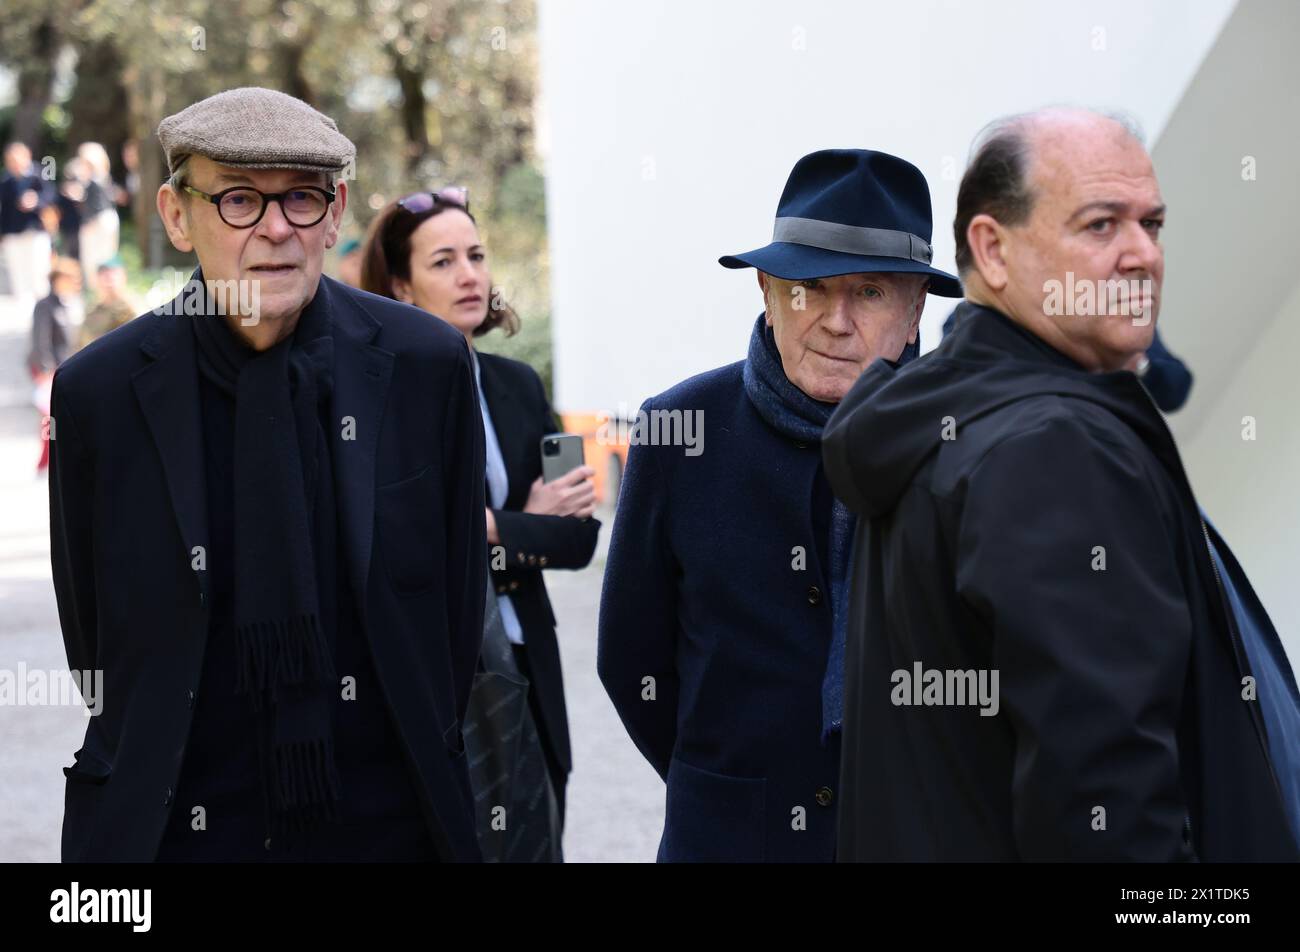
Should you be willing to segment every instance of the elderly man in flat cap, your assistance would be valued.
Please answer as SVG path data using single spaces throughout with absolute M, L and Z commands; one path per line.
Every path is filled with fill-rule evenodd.
M 54 581 L 70 669 L 102 671 L 102 699 L 67 777 L 62 853 L 65 861 L 233 860 L 470 860 L 478 858 L 461 727 L 481 637 L 485 573 L 483 435 L 470 358 L 461 334 L 411 307 L 357 291 L 321 275 L 324 251 L 336 242 L 348 191 L 340 176 L 355 150 L 331 120 L 297 99 L 269 90 L 246 88 L 222 92 L 164 120 L 158 130 L 172 176 L 158 191 L 158 209 L 174 247 L 196 255 L 200 266 L 181 296 L 90 344 L 59 369 L 52 404 L 51 526 Z
M 807 155 L 795 165 L 780 201 L 771 245 L 719 261 L 728 268 L 755 267 L 766 309 L 751 326 L 747 359 L 689 379 L 644 404 L 646 433 L 634 432 L 608 559 L 599 623 L 599 674 L 632 739 L 666 783 L 666 819 L 658 854 L 661 861 L 829 861 L 834 858 L 842 699 L 842 667 L 853 516 L 832 495 L 819 454 L 822 428 L 862 370 L 876 358 L 905 361 L 915 354 L 925 294 L 960 295 L 958 280 L 930 266 L 931 207 L 927 183 L 919 169 L 893 155 L 863 150 L 828 150 Z M 690 446 L 664 444 L 663 419 L 702 422 Z

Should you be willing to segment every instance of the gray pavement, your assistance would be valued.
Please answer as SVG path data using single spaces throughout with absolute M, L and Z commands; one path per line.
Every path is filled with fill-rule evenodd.
M 611 518 L 605 513 L 600 549 L 591 566 L 581 572 L 547 572 L 547 581 L 558 622 L 572 734 L 574 770 L 569 787 L 565 853 L 570 862 L 636 862 L 653 861 L 663 818 L 663 784 L 627 737 L 595 673 L 597 609 Z M 36 475 L 39 417 L 32 404 L 30 383 L 25 370 L 30 318 L 18 313 L 11 298 L 0 296 L 0 671 L 54 671 L 67 668 L 50 577 L 47 481 Z M 80 746 L 87 720 L 80 706 L 36 706 L 0 704 L 0 862 L 49 862 L 58 860 L 64 780 L 61 770 Z
M 24 367 L 29 341 L 29 315 L 19 314 L 11 299 L 0 296 L 0 668 L 10 672 L 48 672 L 66 668 L 50 576 L 46 479 L 36 475 L 40 418 L 32 403 L 32 388 Z M 72 753 L 79 748 L 87 719 L 79 706 L 0 705 L 0 861 L 57 861 L 64 783 L 61 767 L 72 762 Z
M 664 783 L 629 739 L 596 674 L 596 618 L 612 516 L 602 512 L 602 531 L 596 557 L 587 569 L 577 572 L 547 572 L 547 586 L 556 613 L 572 738 L 574 770 L 569 784 L 564 848 L 568 862 L 653 862 L 664 820 Z

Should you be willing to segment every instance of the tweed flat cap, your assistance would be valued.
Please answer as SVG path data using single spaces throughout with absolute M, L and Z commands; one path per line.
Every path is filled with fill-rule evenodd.
M 355 145 L 337 129 L 336 122 L 297 98 L 274 90 L 256 87 L 230 89 L 202 100 L 162 120 L 156 132 L 166 154 L 169 172 L 174 172 L 185 157 L 199 154 L 227 166 L 258 169 L 281 168 L 336 172 L 346 167 L 355 156 Z

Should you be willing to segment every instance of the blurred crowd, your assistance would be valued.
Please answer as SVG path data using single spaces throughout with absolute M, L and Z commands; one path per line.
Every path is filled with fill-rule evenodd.
M 31 343 L 26 366 L 34 384 L 33 400 L 42 417 L 41 448 L 36 469 L 43 471 L 48 463 L 48 441 L 43 420 L 48 415 L 50 388 L 55 369 L 77 349 L 133 318 L 141 310 L 129 290 L 125 265 L 118 254 L 120 231 L 119 207 L 128 206 L 137 184 L 134 144 L 123 149 L 123 183 L 113 180 L 111 159 L 103 146 L 95 142 L 83 142 L 57 175 L 52 165 L 36 164 L 30 149 L 22 142 L 12 142 L 4 150 L 4 173 L 0 180 L 0 239 L 7 287 L 21 314 L 31 314 Z
M 143 300 L 130 290 L 127 267 L 120 254 L 121 212 L 129 209 L 138 189 L 138 149 L 133 141 L 124 145 L 117 177 L 108 152 L 100 142 L 82 142 L 59 172 L 52 163 L 37 163 L 28 145 L 14 141 L 4 149 L 4 172 L 0 179 L 0 243 L 3 278 L 0 284 L 16 303 L 19 314 L 30 315 L 31 337 L 25 364 L 33 382 L 33 402 L 41 417 L 41 443 L 37 465 L 38 475 L 48 466 L 48 438 L 45 425 L 54 370 L 76 351 L 134 318 L 145 309 Z M 361 241 L 353 237 L 339 245 L 338 278 L 360 288 Z

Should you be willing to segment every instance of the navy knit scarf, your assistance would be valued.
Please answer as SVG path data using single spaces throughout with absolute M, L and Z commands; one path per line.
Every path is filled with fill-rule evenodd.
M 792 439 L 820 444 L 823 429 L 837 405 L 814 400 L 792 383 L 784 372 L 771 328 L 767 326 L 765 314 L 760 314 L 752 331 L 743 377 L 747 395 L 763 419 L 777 431 Z M 832 641 L 822 685 L 823 743 L 843 725 L 843 675 L 852 560 L 852 546 L 856 517 L 839 499 L 832 497 L 829 546 L 832 613 Z M 915 357 L 919 349 L 919 336 L 917 341 L 906 346 L 899 360 L 900 365 Z
M 743 378 L 747 395 L 763 419 L 776 430 L 789 438 L 815 444 L 820 443 L 823 429 L 837 405 L 814 400 L 789 381 L 783 369 L 771 328 L 766 325 L 765 315 L 759 315 L 752 333 Z M 844 652 L 851 550 L 855 517 L 839 499 L 832 498 L 829 547 L 832 612 L 832 643 L 822 684 L 823 741 L 842 724 Z

